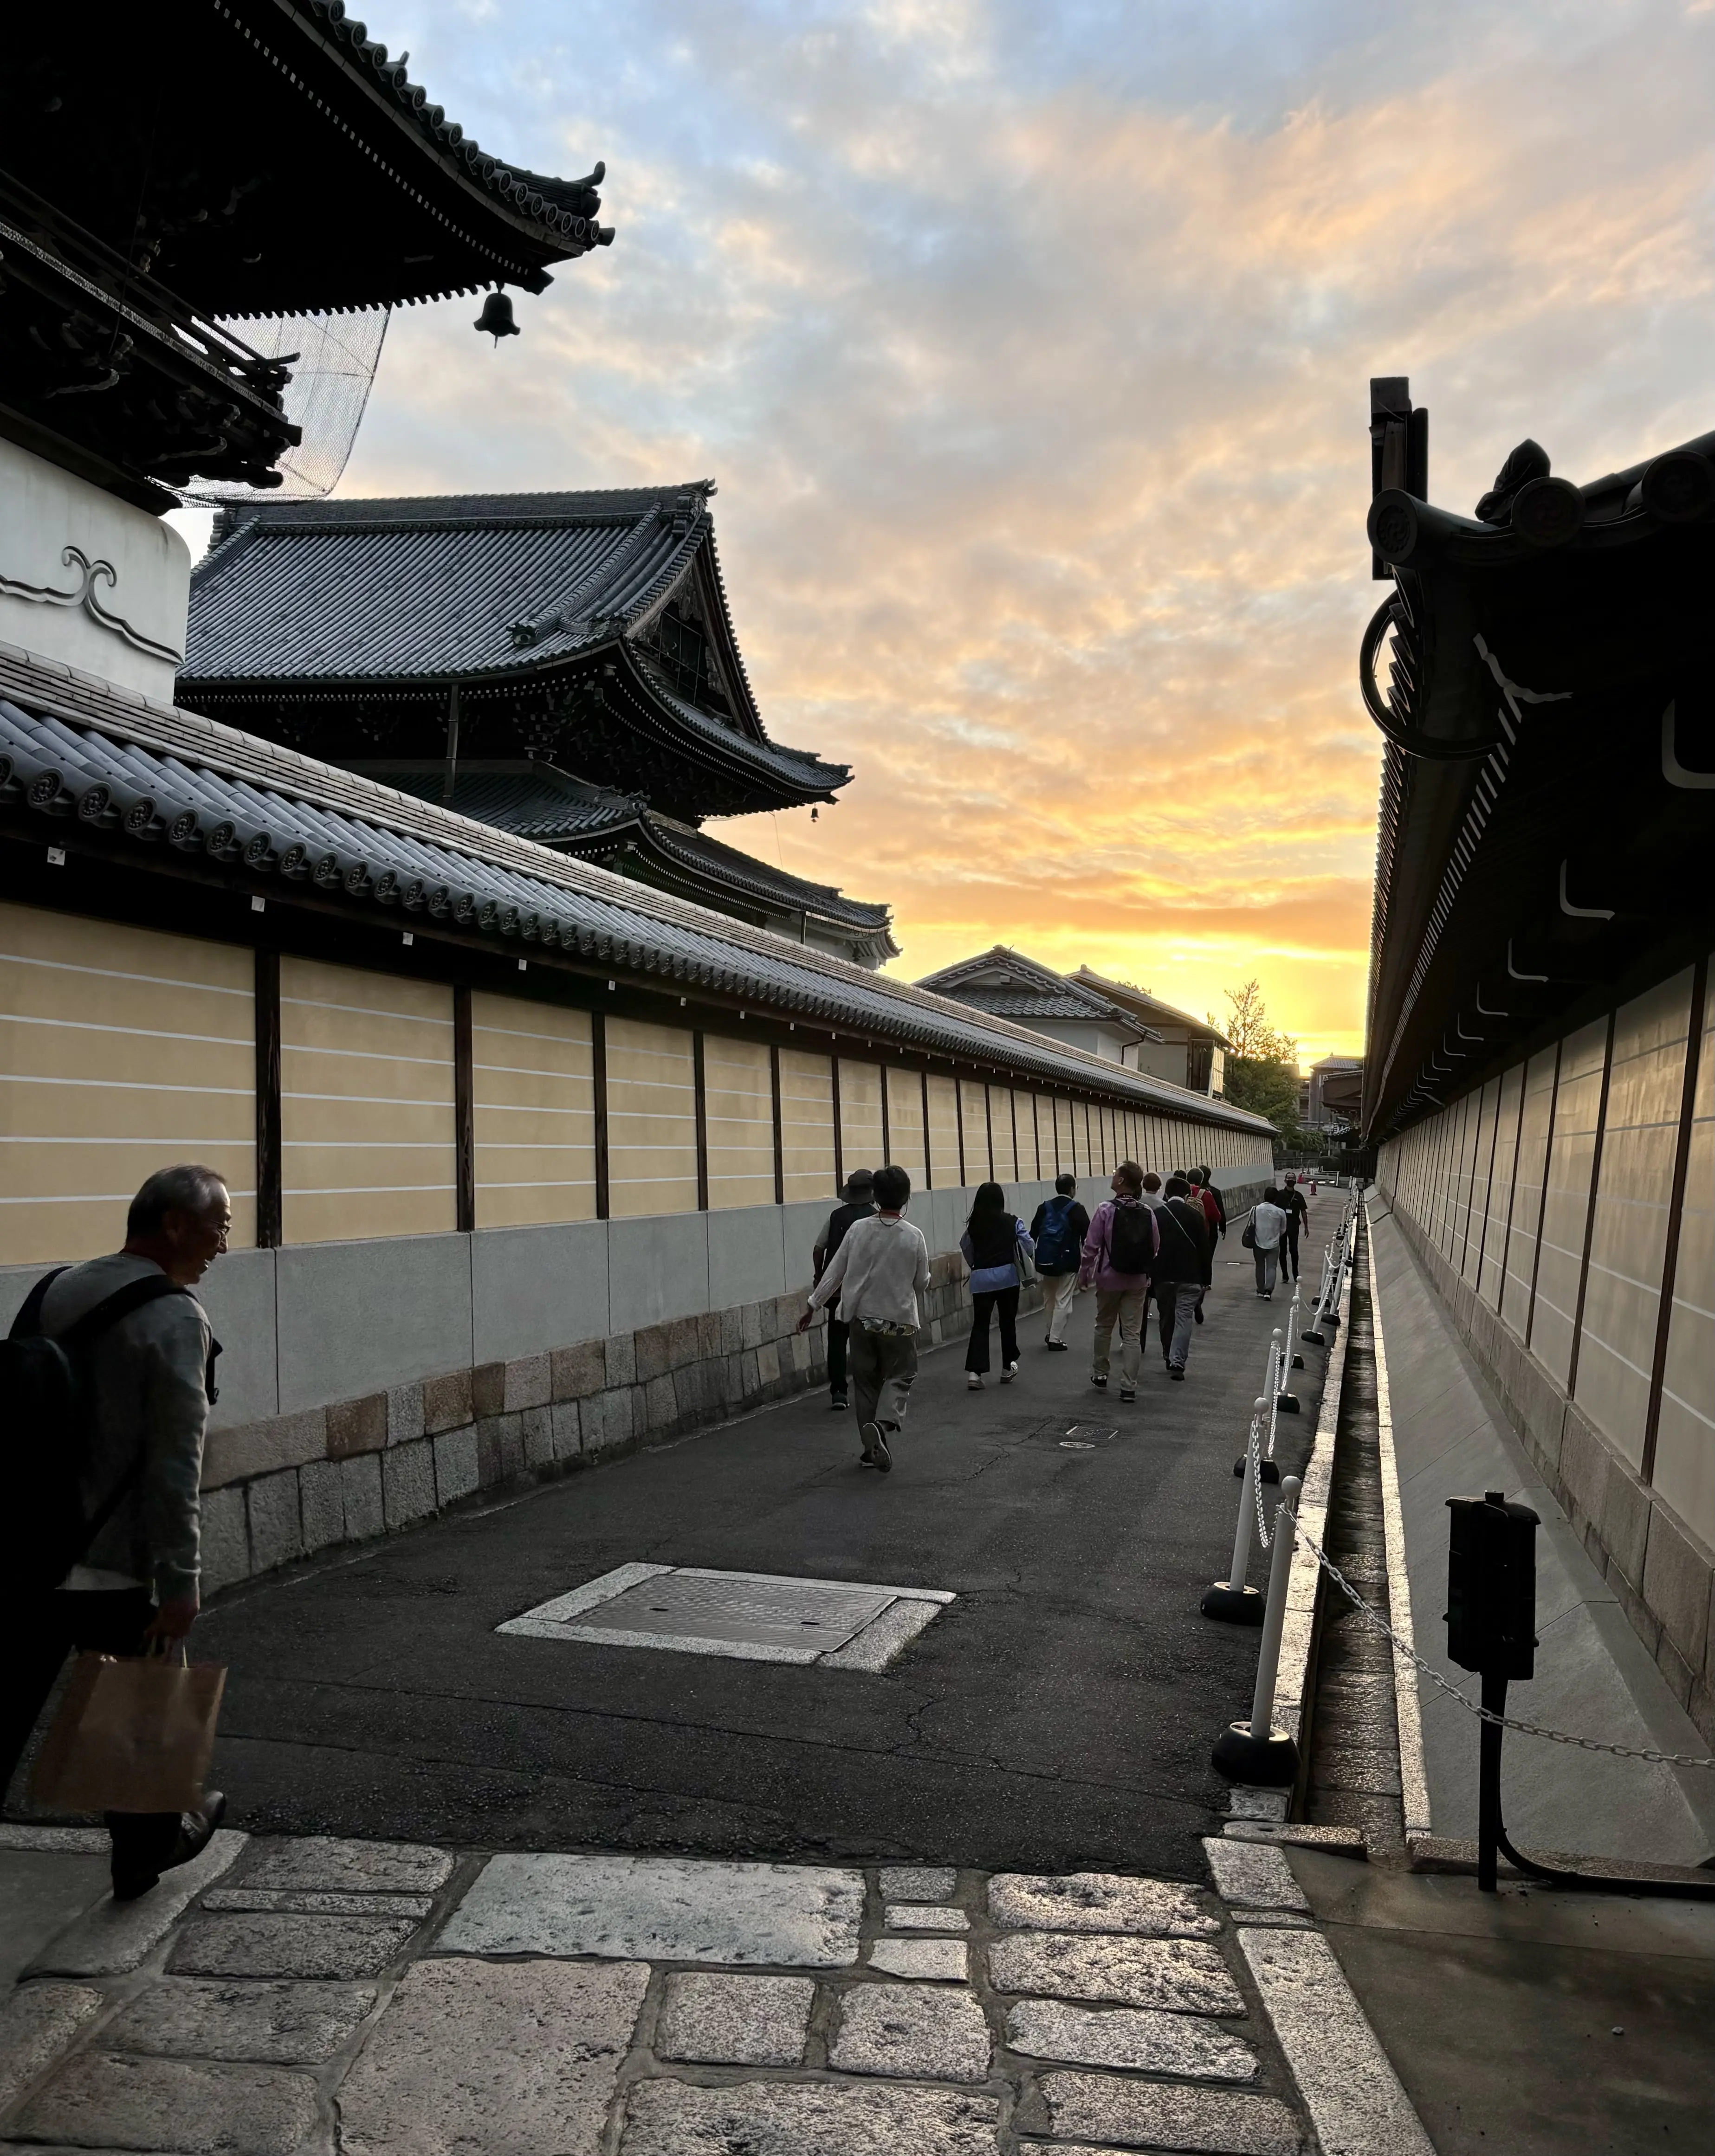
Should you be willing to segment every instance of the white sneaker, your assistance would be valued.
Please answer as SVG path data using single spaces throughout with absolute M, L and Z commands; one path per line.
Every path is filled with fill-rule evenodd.
M 967 1383 L 968 1390 L 983 1389 L 984 1382 L 982 1375 L 975 1372 L 967 1372 Z
M 1002 1383 L 1009 1383 L 1014 1380 L 1019 1365 L 1015 1363 L 1003 1365 L 1000 1378 Z

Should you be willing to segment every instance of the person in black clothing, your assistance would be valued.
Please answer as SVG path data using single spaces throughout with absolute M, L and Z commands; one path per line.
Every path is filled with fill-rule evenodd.
M 1178 1173 L 1169 1178 L 1164 1189 L 1153 1173 L 1143 1178 L 1143 1197 L 1155 1211 L 1161 1249 L 1151 1284 L 1158 1314 L 1158 1332 L 1163 1361 L 1171 1377 L 1182 1380 L 1193 1327 L 1207 1281 L 1209 1239 L 1200 1206 L 1191 1199 L 1189 1180 Z
M 1091 1224 L 1088 1214 L 1076 1198 L 1076 1179 L 1071 1173 L 1063 1173 L 1055 1178 L 1055 1197 L 1038 1205 L 1029 1231 L 1036 1249 L 1035 1260 L 1044 1291 L 1043 1311 L 1046 1327 L 1045 1346 L 1051 1352 L 1067 1352 L 1064 1335 L 1076 1292 L 1081 1250 Z
M 965 1364 L 968 1389 L 981 1389 L 989 1365 L 988 1337 L 991 1313 L 999 1317 L 1001 1347 L 1001 1383 L 1013 1382 L 1019 1365 L 1016 1319 L 1021 1283 L 1019 1253 L 1033 1254 L 1034 1242 L 1021 1220 L 1011 1214 L 1002 1185 L 989 1181 L 978 1187 L 959 1247 L 970 1270 L 973 1318 Z
M 1287 1172 L 1277 1200 L 1287 1216 L 1281 1248 L 1281 1276 L 1296 1280 L 1299 1277 L 1299 1233 L 1301 1225 L 1307 1220 L 1308 1208 L 1294 1172 Z
M 1213 1183 L 1211 1168 L 1205 1164 L 1197 1167 L 1189 1180 L 1201 1191 L 1207 1191 L 1213 1199 L 1218 1219 L 1218 1235 L 1223 1240 L 1227 1233 L 1228 1223 L 1225 1205 L 1219 1190 Z
M 813 1250 L 813 1286 L 817 1284 L 853 1223 L 875 1213 L 871 1170 L 856 1170 L 845 1180 L 841 1203 L 829 1214 Z M 827 1353 L 831 1410 L 844 1410 L 848 1407 L 847 1356 L 849 1327 L 830 1313 L 829 1319 Z

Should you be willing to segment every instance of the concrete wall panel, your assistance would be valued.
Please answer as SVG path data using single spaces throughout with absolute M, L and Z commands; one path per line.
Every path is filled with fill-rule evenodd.
M 675 1317 L 696 1314 L 711 1307 L 707 1215 L 692 1212 L 609 1222 L 609 1327 L 614 1333 L 632 1331 Z
M 231 1427 L 280 1413 L 276 1338 L 276 1252 L 253 1248 L 229 1252 L 213 1265 L 198 1290 L 223 1349 L 216 1373 L 219 1399 L 210 1416 L 211 1427 Z
M 287 1247 L 275 1253 L 279 1289 L 277 1331 L 281 1379 L 280 1411 L 285 1414 L 379 1390 L 432 1373 L 467 1367 L 473 1362 L 470 1237 L 456 1235 Z
M 783 1247 L 783 1209 L 772 1204 L 711 1214 L 707 1219 L 709 1308 L 723 1308 L 783 1294 L 788 1284 Z
M 531 1355 L 577 1341 L 604 1337 L 609 1331 L 607 1223 L 590 1221 L 484 1230 L 471 1238 L 473 1361 L 482 1363 Z

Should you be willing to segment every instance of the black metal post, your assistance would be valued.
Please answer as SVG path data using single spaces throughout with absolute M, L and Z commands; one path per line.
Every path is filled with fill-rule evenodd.
M 1482 1892 L 1497 1892 L 1498 1853 L 1504 1834 L 1502 1804 L 1501 1776 L 1503 1730 L 1499 1723 L 1485 1720 L 1480 1725 L 1478 1855 L 1478 1887 Z M 1485 1710 L 1497 1714 L 1505 1714 L 1507 1676 L 1485 1671 L 1481 1676 L 1481 1702 Z

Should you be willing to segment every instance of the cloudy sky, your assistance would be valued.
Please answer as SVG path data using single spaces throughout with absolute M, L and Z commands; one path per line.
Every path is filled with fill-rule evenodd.
M 1526 433 L 1579 480 L 1715 425 L 1710 111 L 1715 109 L 1712 0 L 1439 0 L 1433 8 L 1374 0 L 363 0 L 368 25 L 487 149 L 567 176 L 604 157 L 612 249 L 565 269 L 499 350 L 472 334 L 469 300 L 398 316 L 341 494 L 624 485 L 715 475 L 716 526 L 741 640 L 772 733 L 855 765 L 840 806 L 718 827 L 763 857 L 895 906 L 908 976 L 1002 940 L 1066 968 L 1085 960 L 1201 1013 L 1252 974 L 1307 1057 L 1361 1042 L 1378 749 L 1353 686 L 1356 640 L 1379 594 L 1367 576 L 1368 377 L 1401 372 L 1431 413 L 1431 493 L 1466 510 Z

